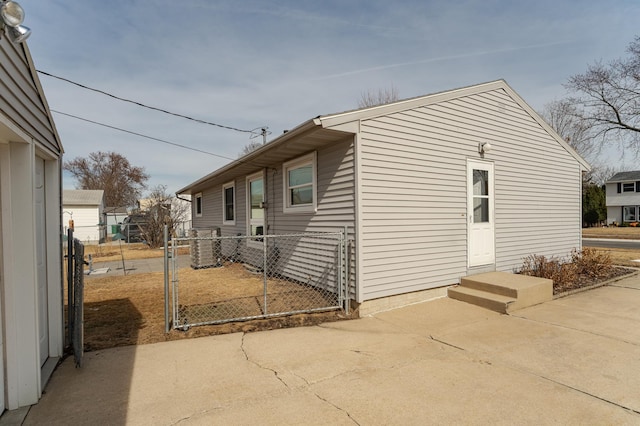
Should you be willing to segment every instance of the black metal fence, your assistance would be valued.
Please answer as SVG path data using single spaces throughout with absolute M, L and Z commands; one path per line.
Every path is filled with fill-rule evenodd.
M 84 246 L 79 240 L 74 238 L 72 229 L 67 229 L 67 269 L 67 323 L 68 341 L 73 350 L 76 367 L 82 367 L 84 347 L 84 267 L 86 263 L 84 260 Z

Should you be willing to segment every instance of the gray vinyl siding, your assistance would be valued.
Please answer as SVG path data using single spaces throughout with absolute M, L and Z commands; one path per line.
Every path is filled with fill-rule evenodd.
M 341 142 L 329 144 L 317 150 L 317 211 L 313 213 L 283 213 L 283 162 L 269 165 L 264 173 L 265 190 L 267 235 L 277 235 L 322 232 L 339 232 L 348 227 L 350 238 L 353 238 L 355 218 L 355 191 L 353 137 L 349 136 Z M 278 246 L 278 272 L 289 277 L 305 283 L 333 282 L 334 271 L 327 272 L 326 265 L 335 261 L 334 239 L 328 238 L 324 242 L 307 239 L 282 239 Z M 246 176 L 235 178 L 235 225 L 222 225 L 222 186 L 231 180 L 221 175 L 211 186 L 202 191 L 203 203 L 203 212 L 202 217 L 193 216 L 193 227 L 220 227 L 222 236 L 229 237 L 239 235 L 247 236 L 247 209 Z M 251 247 L 244 248 L 247 259 L 258 258 L 253 253 Z M 223 252 L 232 244 L 223 243 Z M 257 168 L 251 175 L 262 170 Z
M 53 153 L 60 153 L 61 149 L 55 135 L 53 126 L 49 120 L 45 104 L 39 93 L 30 70 L 23 44 L 12 44 L 7 37 L 1 37 L 0 42 L 0 55 L 3 59 L 0 63 L 0 91 L 2 95 L 0 99 L 0 111 L 12 120 L 18 126 Z
M 484 157 L 495 166 L 495 196 L 496 270 L 511 270 L 521 264 L 522 258 L 532 253 L 565 257 L 580 241 L 580 171 L 578 162 L 504 91 L 500 89 L 361 121 L 361 177 L 362 239 L 360 269 L 363 300 L 457 283 L 467 272 L 466 159 L 479 159 L 478 142 L 490 142 L 494 149 Z

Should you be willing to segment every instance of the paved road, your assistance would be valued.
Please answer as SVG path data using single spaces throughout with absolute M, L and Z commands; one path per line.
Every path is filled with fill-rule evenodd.
M 615 248 L 636 249 L 640 249 L 640 240 L 614 239 L 587 238 L 583 238 L 582 242 L 584 247 L 607 248 Z

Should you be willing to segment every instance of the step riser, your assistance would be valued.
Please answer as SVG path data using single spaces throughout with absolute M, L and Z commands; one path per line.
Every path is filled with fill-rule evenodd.
M 474 295 L 469 294 L 459 291 L 454 288 L 450 288 L 448 291 L 448 296 L 449 298 L 461 301 L 485 308 L 496 312 L 503 313 L 508 313 L 508 303 L 491 299 L 489 294 L 485 297 Z
M 518 294 L 517 290 L 505 287 L 488 282 L 482 281 L 477 280 L 472 277 L 465 277 L 461 279 L 461 286 L 475 289 L 505 296 L 510 297 L 516 298 Z

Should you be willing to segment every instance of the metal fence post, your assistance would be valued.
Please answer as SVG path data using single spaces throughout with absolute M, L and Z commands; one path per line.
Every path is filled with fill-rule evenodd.
M 267 302 L 267 270 L 268 266 L 267 257 L 267 238 L 268 237 L 264 236 L 263 241 L 263 281 L 264 303 L 264 310 L 263 315 L 267 315 L 268 311 Z
M 169 276 L 168 253 L 169 255 L 168 246 L 168 226 L 166 223 L 164 226 L 164 299 L 165 333 L 169 333 Z
M 345 312 L 348 316 L 350 309 L 350 290 L 349 263 L 349 245 L 347 235 L 348 237 L 348 228 L 346 225 L 343 230 L 343 236 L 342 234 L 343 243 L 343 247 L 342 247 L 344 251 L 343 256 L 344 264 L 343 262 L 344 278 L 344 302 Z
M 71 347 L 73 343 L 73 328 L 74 324 L 73 317 L 73 308 L 74 300 L 73 296 L 74 278 L 74 244 L 73 229 L 68 228 L 67 233 L 67 294 L 67 321 L 68 343 Z

